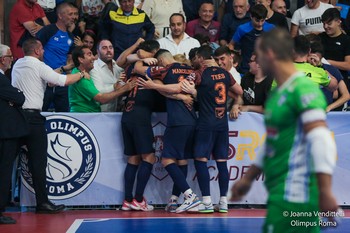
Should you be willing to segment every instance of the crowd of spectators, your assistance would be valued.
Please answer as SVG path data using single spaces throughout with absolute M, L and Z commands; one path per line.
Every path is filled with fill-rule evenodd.
M 22 94 L 18 94 L 18 110 L 22 105 L 25 116 L 29 119 L 29 134 L 25 137 L 29 153 L 39 152 L 37 157 L 31 157 L 30 161 L 34 174 L 37 207 L 36 212 L 55 213 L 63 210 L 65 206 L 55 205 L 48 200 L 45 188 L 46 146 L 45 119 L 39 112 L 44 111 L 69 112 L 107 112 L 124 111 L 122 121 L 131 127 L 143 117 L 149 124 L 152 111 L 164 110 L 164 98 L 156 91 L 143 92 L 148 98 L 140 97 L 135 105 L 136 95 L 140 88 L 139 82 L 146 83 L 152 71 L 179 62 L 179 70 L 183 72 L 182 65 L 192 72 L 188 77 L 207 67 L 219 66 L 231 74 L 231 81 L 237 89 L 236 94 L 223 99 L 231 118 L 236 119 L 244 112 L 264 113 L 265 102 L 272 88 L 276 88 L 274 77 L 267 73 L 263 73 L 254 50 L 262 34 L 276 27 L 289 31 L 294 40 L 294 57 L 295 67 L 321 88 L 327 100 L 327 111 L 344 111 L 348 109 L 350 81 L 349 79 L 350 61 L 349 13 L 340 13 L 341 7 L 334 2 L 326 3 L 320 0 L 308 0 L 293 13 L 290 9 L 291 2 L 283 0 L 224 0 L 215 2 L 206 0 L 116 0 L 58 0 L 54 1 L 18 0 L 10 13 L 10 48 L 0 45 L 0 78 L 6 77 L 1 73 L 9 71 L 12 63 L 12 85 L 24 92 L 25 102 Z M 143 180 L 140 184 L 146 184 L 154 161 L 151 157 L 142 157 L 145 175 L 137 178 Z M 177 97 L 192 109 L 193 99 L 181 93 Z M 145 186 L 139 186 L 136 196 L 138 204 L 146 202 L 142 197 Z M 0 223 L 14 223 L 13 219 L 0 215 Z M 130 115 L 133 108 L 148 114 Z M 133 185 L 126 188 L 126 195 L 131 196 Z M 151 152 L 153 136 L 150 138 L 147 152 Z M 136 171 L 132 165 L 137 165 L 131 158 L 129 170 Z M 8 189 L 8 178 L 1 189 Z M 184 81 L 185 89 L 193 85 Z M 18 143 L 16 139 L 12 141 L 14 147 Z M 148 211 L 151 207 L 146 204 L 144 208 Z M 8 82 L 4 82 L 7 88 L 11 89 Z M 0 203 L 1 212 L 5 203 Z M 175 81 L 182 82 L 184 76 Z M 135 176 L 125 176 L 134 180 Z M 143 78 L 143 82 L 134 76 Z M 149 106 L 146 110 L 142 104 Z M 11 153 L 17 152 L 11 148 Z
M 44 63 L 63 74 L 69 74 L 76 66 L 73 61 L 71 55 L 74 48 L 83 46 L 90 50 L 95 60 L 91 68 L 92 84 L 98 93 L 112 92 L 123 85 L 123 71 L 130 64 L 140 59 L 139 54 L 133 54 L 143 40 L 158 40 L 161 49 L 166 49 L 182 63 L 190 64 L 197 57 L 189 55 L 191 50 L 205 44 L 210 45 L 217 63 L 231 73 L 237 82 L 241 83 L 247 77 L 256 76 L 251 70 L 255 42 L 264 31 L 268 31 L 275 27 L 281 27 L 289 31 L 293 37 L 311 42 L 302 61 L 296 60 L 297 66 L 302 62 L 309 63 L 324 71 L 326 81 L 332 84 L 331 90 L 319 83 L 327 98 L 331 110 L 341 110 L 346 108 L 349 97 L 347 90 L 350 86 L 348 75 L 350 68 L 350 47 L 347 24 L 347 15 L 343 20 L 340 15 L 341 6 L 335 6 L 336 2 L 326 2 L 319 0 L 308 0 L 297 9 L 293 12 L 290 6 L 297 3 L 283 0 L 223 0 L 219 1 L 197 0 L 193 1 L 185 0 L 180 1 L 172 0 L 72 0 L 54 1 L 18 0 L 10 14 L 11 50 L 15 61 L 24 56 L 21 46 L 27 38 L 34 37 L 40 40 L 44 48 Z M 42 111 L 72 112 L 73 103 L 68 100 L 68 87 L 58 87 L 47 84 Z M 97 101 L 100 111 L 122 111 L 123 102 L 121 94 L 107 101 Z M 245 96 L 266 96 L 268 95 L 257 95 L 250 86 L 246 91 Z M 149 64 L 156 65 L 156 59 L 142 59 Z M 266 99 L 257 99 L 256 104 L 260 106 Z M 248 101 L 235 100 L 245 105 Z M 312 37 L 300 38 L 307 35 L 315 35 Z M 257 86 L 258 82 L 254 80 L 253 87 Z M 242 110 L 252 109 L 243 107 Z M 232 100 L 229 107 L 233 106 Z

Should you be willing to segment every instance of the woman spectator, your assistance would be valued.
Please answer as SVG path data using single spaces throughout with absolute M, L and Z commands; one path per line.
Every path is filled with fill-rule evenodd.
M 87 46 L 93 53 L 95 55 L 97 54 L 96 49 L 96 36 L 93 32 L 89 31 L 85 31 L 87 32 L 83 33 L 82 37 L 77 36 L 74 38 L 74 42 L 75 46 Z

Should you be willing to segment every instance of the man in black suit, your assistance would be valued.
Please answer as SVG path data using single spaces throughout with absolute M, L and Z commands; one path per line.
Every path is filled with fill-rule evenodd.
M 10 217 L 4 216 L 3 213 L 9 197 L 9 193 L 11 182 L 11 176 L 13 167 L 13 163 L 15 159 L 20 146 L 19 142 L 19 138 L 27 134 L 28 133 L 28 129 L 24 115 L 21 110 L 21 107 L 25 100 L 24 94 L 18 89 L 13 87 L 9 79 L 3 73 L 10 68 L 13 58 L 10 48 L 8 46 L 0 44 L 0 224 L 13 224 L 17 222 Z

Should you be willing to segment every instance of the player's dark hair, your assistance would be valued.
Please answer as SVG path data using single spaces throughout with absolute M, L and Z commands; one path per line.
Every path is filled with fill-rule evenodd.
M 154 54 L 154 58 L 157 58 L 165 54 L 169 53 L 171 56 L 171 54 L 168 50 L 164 49 L 159 49 L 155 55 Z
M 210 42 L 210 40 L 209 36 L 199 33 L 198 33 L 194 35 L 193 38 L 199 41 L 200 45 L 207 44 L 211 43 Z
M 250 8 L 250 11 L 251 17 L 255 18 L 259 20 L 264 19 L 266 19 L 268 12 L 265 6 L 261 4 L 258 4 L 254 5 L 254 6 Z
M 310 45 L 311 53 L 318 53 L 322 55 L 323 58 L 324 52 L 324 48 L 322 43 L 318 41 L 313 41 L 315 42 L 311 42 Z
M 184 15 L 180 13 L 174 13 L 169 17 L 169 21 L 171 24 L 171 21 L 172 17 L 177 16 L 181 17 L 184 23 L 185 22 L 186 22 Z
M 310 51 L 310 43 L 306 36 L 302 35 L 299 35 L 294 38 L 294 51 L 296 55 L 304 56 L 308 54 Z
M 341 19 L 340 11 L 336 8 L 330 8 L 328 9 L 322 14 L 321 19 L 323 23 L 327 23 L 333 20 L 337 20 Z
M 215 56 L 220 56 L 225 54 L 227 55 L 231 55 L 232 53 L 232 51 L 226 46 L 221 46 L 215 50 L 214 55 Z
M 27 39 L 26 39 L 22 45 L 22 48 L 24 55 L 30 55 L 34 49 L 36 49 L 38 47 L 39 43 L 38 39 L 32 37 Z
M 160 46 L 158 41 L 154 40 L 147 40 L 143 42 L 139 45 L 138 49 L 141 49 L 147 52 L 150 52 L 151 53 L 156 51 L 159 50 Z
M 196 48 L 192 48 L 189 52 L 189 60 L 192 60 L 196 55 L 199 48 L 197 46 Z
M 84 58 L 84 53 L 83 49 L 88 49 L 88 47 L 86 46 L 77 46 L 79 47 L 75 47 L 75 48 L 72 52 L 72 59 L 75 66 L 75 67 L 79 67 L 80 65 L 79 59 L 77 58 Z
M 288 61 L 292 61 L 293 60 L 293 56 L 294 44 L 293 39 L 287 31 L 283 29 L 277 28 L 276 28 L 264 33 L 263 33 L 261 37 L 260 38 L 260 42 L 259 47 L 263 52 L 267 52 L 269 50 L 273 51 L 275 55 L 278 60 Z
M 197 53 L 196 52 L 197 56 L 198 56 L 202 57 L 204 60 L 211 59 L 213 54 L 212 53 L 212 48 L 208 45 L 204 45 L 200 47 L 199 46 Z

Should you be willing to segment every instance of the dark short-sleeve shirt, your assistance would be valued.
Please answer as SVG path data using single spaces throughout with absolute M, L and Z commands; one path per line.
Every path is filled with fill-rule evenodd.
M 243 99 L 244 105 L 260 105 L 264 106 L 266 100 L 271 89 L 271 87 L 273 79 L 270 77 L 266 77 L 263 81 L 259 82 L 260 83 L 255 82 L 255 78 L 253 74 L 249 72 L 242 77 L 241 84 L 243 91 Z

